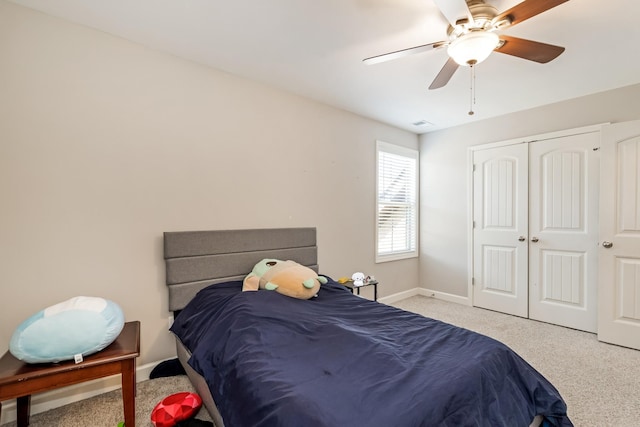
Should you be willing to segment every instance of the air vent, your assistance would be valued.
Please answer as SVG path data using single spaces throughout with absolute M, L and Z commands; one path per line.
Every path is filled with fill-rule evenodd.
M 428 126 L 433 126 L 433 123 L 431 123 L 425 120 L 422 120 L 412 123 L 414 126 L 421 126 L 419 127 L 425 126 L 430 127 Z

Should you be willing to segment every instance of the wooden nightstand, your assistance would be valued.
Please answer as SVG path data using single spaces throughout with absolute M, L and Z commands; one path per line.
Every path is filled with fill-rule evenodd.
M 377 289 L 378 281 L 372 280 L 373 281 L 365 282 L 363 285 L 359 286 L 354 286 L 353 281 L 348 281 L 342 284 L 346 287 L 350 289 L 352 293 L 357 293 L 357 295 L 360 295 L 360 289 L 367 286 L 373 286 L 374 288 L 374 301 L 377 301 Z
M 126 322 L 123 330 L 113 343 L 101 351 L 85 357 L 83 362 L 76 364 L 73 360 L 52 364 L 28 364 L 16 359 L 8 350 L 0 360 L 0 402 L 10 399 L 17 398 L 17 427 L 26 427 L 29 423 L 31 395 L 37 393 L 112 375 L 122 374 L 122 391 L 125 423 L 126 427 L 135 427 L 136 358 L 140 355 L 140 321 Z

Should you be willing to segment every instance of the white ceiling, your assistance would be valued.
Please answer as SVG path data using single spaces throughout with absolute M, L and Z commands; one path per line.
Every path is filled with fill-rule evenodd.
M 494 52 L 485 62 L 476 66 L 476 95 L 475 116 L 469 116 L 470 88 L 470 69 L 461 66 L 445 88 L 428 91 L 428 86 L 448 59 L 445 48 L 374 65 L 363 65 L 362 59 L 396 50 L 446 39 L 447 22 L 431 0 L 10 0 L 15 3 L 113 34 L 149 47 L 270 85 L 417 133 L 422 133 L 624 86 L 640 83 L 640 56 L 637 44 L 640 40 L 640 2 L 632 0 L 601 1 L 593 0 L 571 0 L 507 30 L 505 34 L 563 46 L 567 49 L 560 57 L 545 65 Z M 501 12 L 517 4 L 520 0 L 487 0 Z M 418 128 L 411 123 L 426 119 L 435 126 Z

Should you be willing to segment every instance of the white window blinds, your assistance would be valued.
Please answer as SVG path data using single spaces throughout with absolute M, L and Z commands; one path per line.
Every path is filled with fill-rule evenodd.
M 417 256 L 418 184 L 418 151 L 378 141 L 377 146 L 377 199 L 376 222 L 376 262 L 381 262 Z

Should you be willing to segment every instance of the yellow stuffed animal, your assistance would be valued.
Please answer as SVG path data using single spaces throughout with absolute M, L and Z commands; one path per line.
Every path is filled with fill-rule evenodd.
M 284 261 L 273 259 L 264 259 L 256 264 L 250 274 L 246 276 L 243 282 L 243 291 L 254 291 L 259 289 L 274 290 L 279 293 L 295 298 L 302 299 L 307 299 L 316 296 L 321 284 L 327 283 L 327 279 L 322 276 L 318 276 L 314 270 L 290 260 Z

